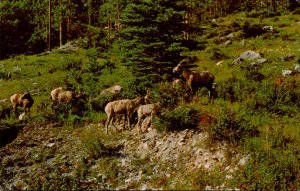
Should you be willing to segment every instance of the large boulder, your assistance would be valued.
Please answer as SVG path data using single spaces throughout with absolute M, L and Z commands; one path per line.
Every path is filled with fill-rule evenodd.
M 267 62 L 267 59 L 263 58 L 260 54 L 250 50 L 243 52 L 239 57 L 232 62 L 232 65 L 242 64 L 245 61 L 254 61 L 251 63 L 255 62 L 257 64 L 261 64 Z

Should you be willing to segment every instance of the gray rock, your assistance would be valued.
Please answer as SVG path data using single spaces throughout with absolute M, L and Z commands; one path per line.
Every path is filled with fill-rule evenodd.
M 233 33 L 231 33 L 227 35 L 226 38 L 228 39 L 232 39 L 234 37 Z
M 294 72 L 291 70 L 282 70 L 282 76 L 285 77 L 290 75 Z
M 299 72 L 300 72 L 300 64 L 295 64 L 294 67 L 295 65 L 294 70 L 294 71 Z
M 262 59 L 258 59 L 257 58 L 256 63 L 261 64 L 266 63 L 268 60 L 264 58 L 260 58 Z
M 244 63 L 242 62 L 244 61 L 252 61 L 260 63 L 264 63 L 267 62 L 267 59 L 262 58 L 260 54 L 250 50 L 243 52 L 241 55 L 232 62 L 232 65 L 236 65 Z
M 265 31 L 269 32 L 273 32 L 274 28 L 273 30 L 273 26 L 264 26 L 262 29 Z
M 232 42 L 231 40 L 226 40 L 228 41 L 225 41 L 224 45 L 227 46 L 233 43 Z
M 240 57 L 242 60 L 246 60 L 250 61 L 262 58 L 260 54 L 250 50 L 248 51 L 246 51 L 240 55 Z

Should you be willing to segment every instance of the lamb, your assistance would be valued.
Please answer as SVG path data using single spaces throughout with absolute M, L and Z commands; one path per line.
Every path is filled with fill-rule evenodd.
M 161 110 L 161 107 L 159 102 L 156 103 L 143 105 L 138 108 L 137 112 L 138 116 L 137 128 L 139 135 L 142 131 L 141 130 L 140 124 L 143 117 L 150 117 L 150 122 L 152 127 L 152 123 L 153 117 L 154 115 Z
M 188 60 L 184 59 L 173 69 L 173 73 L 180 73 L 186 82 L 186 85 L 193 95 L 195 94 L 198 89 L 202 87 L 206 87 L 209 91 L 209 103 L 214 100 L 212 100 L 212 99 L 214 92 L 213 93 L 214 89 L 213 86 L 215 78 L 213 74 L 211 72 L 207 71 L 195 72 L 197 71 L 191 71 L 184 68 L 184 65 L 188 62 L 186 61 Z
M 139 97 L 136 98 L 132 100 L 128 99 L 118 100 L 110 102 L 105 106 L 105 111 L 107 116 L 107 120 L 105 125 L 106 129 L 106 134 L 108 134 L 108 126 L 112 120 L 112 125 L 117 129 L 114 124 L 113 120 L 114 118 L 117 114 L 121 114 L 125 115 L 123 127 L 124 130 L 125 128 L 126 119 L 128 123 L 128 128 L 130 128 L 131 127 L 130 120 L 132 114 L 135 108 L 136 108 L 143 102 L 145 98 L 139 96 Z
M 13 106 L 13 108 L 16 118 L 17 116 L 17 107 L 19 106 L 24 108 L 24 112 L 26 116 L 27 113 L 30 113 L 30 109 L 34 103 L 34 101 L 29 92 L 25 92 L 22 94 L 15 94 L 10 97 L 10 100 Z

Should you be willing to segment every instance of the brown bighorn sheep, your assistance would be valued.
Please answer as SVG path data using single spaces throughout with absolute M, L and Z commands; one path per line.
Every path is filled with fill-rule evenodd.
M 141 130 L 140 124 L 143 117 L 150 117 L 150 122 L 152 127 L 152 123 L 153 117 L 155 114 L 161 110 L 161 107 L 159 102 L 156 103 L 143 105 L 138 108 L 137 112 L 138 116 L 137 128 L 139 135 L 142 131 Z
M 115 96 L 119 95 L 122 91 L 122 87 L 118 85 L 115 85 L 108 88 L 104 89 L 100 92 L 100 95 L 107 95 L 109 94 Z
M 108 134 L 108 126 L 112 120 L 112 125 L 117 129 L 114 124 L 114 118 L 116 114 L 121 114 L 125 115 L 123 127 L 124 130 L 125 128 L 125 124 L 127 119 L 128 125 L 129 130 L 131 126 L 130 122 L 131 114 L 133 113 L 134 109 L 138 107 L 144 100 L 144 98 L 142 97 L 138 97 L 132 100 L 128 99 L 126 99 L 113 101 L 108 103 L 105 107 L 105 111 L 107 116 L 107 120 L 105 125 L 106 129 L 106 134 Z
M 198 89 L 202 87 L 206 87 L 209 91 L 209 102 L 211 102 L 213 97 L 212 95 L 214 90 L 213 85 L 215 78 L 213 74 L 211 72 L 207 71 L 195 72 L 197 71 L 191 71 L 184 68 L 184 67 L 188 60 L 184 59 L 173 69 L 173 73 L 180 73 L 186 82 L 186 84 L 189 90 L 191 91 L 192 95 L 194 95 Z
M 73 101 L 75 101 L 81 98 L 85 97 L 85 93 L 83 93 L 75 94 L 73 91 L 65 90 L 61 87 L 54 89 L 51 92 L 51 99 L 53 102 L 64 103 L 69 103 Z
M 30 109 L 34 103 L 34 101 L 29 92 L 26 92 L 22 94 L 15 94 L 10 97 L 10 100 L 13 106 L 13 108 L 16 118 L 17 116 L 17 107 L 19 106 L 24 108 L 25 116 L 28 113 L 30 113 Z
M 86 96 L 85 93 L 82 93 L 76 94 L 73 92 L 68 90 L 64 90 L 62 87 L 58 87 L 58 88 L 52 90 L 50 94 L 51 94 L 51 100 L 53 101 L 52 110 L 54 109 L 54 104 L 71 103 L 85 97 Z

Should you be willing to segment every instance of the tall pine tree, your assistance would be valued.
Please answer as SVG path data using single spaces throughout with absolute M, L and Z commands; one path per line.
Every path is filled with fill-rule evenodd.
M 185 7 L 177 1 L 155 0 L 144 0 L 133 3 L 129 3 L 122 13 L 121 17 L 122 29 L 120 34 L 121 36 L 121 40 L 117 42 L 121 51 L 120 51 L 125 63 L 137 78 L 139 82 L 138 83 L 143 86 L 148 86 L 155 82 L 160 81 L 169 77 L 172 71 L 172 67 L 177 64 L 180 58 L 180 53 L 184 51 L 189 51 L 188 47 L 184 46 L 183 32 L 186 27 L 183 21 L 185 11 Z

